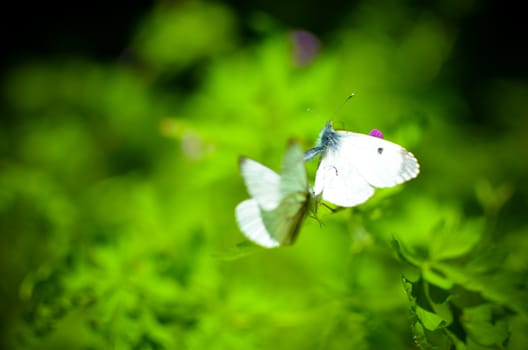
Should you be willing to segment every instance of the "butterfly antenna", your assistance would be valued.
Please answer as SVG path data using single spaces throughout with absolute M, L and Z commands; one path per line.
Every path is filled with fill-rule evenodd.
M 342 103 L 332 114 L 331 116 L 332 116 L 331 120 L 333 120 L 334 116 L 339 112 L 350 99 L 355 96 L 355 93 L 351 93 Z

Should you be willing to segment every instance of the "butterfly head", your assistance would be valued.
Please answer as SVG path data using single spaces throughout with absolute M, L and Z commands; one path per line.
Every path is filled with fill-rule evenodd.
M 326 152 L 328 148 L 337 148 L 339 141 L 340 136 L 333 128 L 332 122 L 330 120 L 321 131 L 319 135 L 318 140 L 316 146 L 312 148 L 305 152 L 304 158 L 305 162 L 310 160 L 321 154 Z
M 322 130 L 320 134 L 319 139 L 318 145 L 322 147 L 323 149 L 332 148 L 336 147 L 338 144 L 339 136 L 334 129 L 331 121 L 329 121 Z

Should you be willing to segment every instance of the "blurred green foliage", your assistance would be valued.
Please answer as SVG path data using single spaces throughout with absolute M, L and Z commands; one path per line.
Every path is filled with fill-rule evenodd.
M 490 125 L 469 124 L 468 110 L 449 74 L 457 31 L 455 23 L 447 23 L 428 12 L 418 13 L 396 3 L 389 9 L 366 2 L 349 15 L 312 60 L 301 64 L 294 55 L 300 44 L 291 33 L 261 13 L 248 20 L 260 37 L 256 42 L 241 44 L 235 17 L 227 6 L 193 2 L 175 6 L 164 2 L 147 15 L 120 61 L 104 64 L 80 58 L 29 61 L 14 67 L 3 81 L 4 115 L 0 131 L 1 161 L 0 166 L 1 346 L 6 348 L 139 349 L 389 349 L 426 348 L 451 349 L 522 349 L 527 341 L 528 311 L 527 274 L 528 224 L 525 219 L 528 147 L 525 136 L 528 89 L 525 81 L 489 81 L 487 105 L 497 117 Z M 421 163 L 421 176 L 405 185 L 380 191 L 367 204 L 333 214 L 321 207 L 322 225 L 308 218 L 294 247 L 269 250 L 248 247 L 236 226 L 233 209 L 247 195 L 237 167 L 237 155 L 244 154 L 278 170 L 287 139 L 294 136 L 308 149 L 325 123 L 331 117 L 344 128 L 365 133 L 374 127 L 415 154 Z M 331 114 L 353 90 L 357 96 L 335 114 Z M 471 8 L 452 6 L 453 18 Z M 308 165 L 311 179 L 316 163 Z

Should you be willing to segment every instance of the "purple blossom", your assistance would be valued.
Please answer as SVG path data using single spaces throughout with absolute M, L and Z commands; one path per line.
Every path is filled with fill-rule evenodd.
M 309 64 L 315 57 L 319 51 L 320 47 L 320 42 L 318 38 L 313 34 L 307 31 L 303 30 L 295 30 L 290 33 L 290 37 L 293 44 L 293 58 L 295 66 L 305 66 Z
M 374 129 L 369 132 L 370 137 L 371 136 L 372 136 L 383 139 L 384 137 L 383 138 L 383 134 L 380 130 L 376 129 Z

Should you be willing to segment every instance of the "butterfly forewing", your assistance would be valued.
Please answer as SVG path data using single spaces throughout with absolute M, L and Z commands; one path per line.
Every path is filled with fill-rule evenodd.
M 306 192 L 308 189 L 308 183 L 304 161 L 304 153 L 297 143 L 290 142 L 282 164 L 282 172 L 280 182 L 280 187 L 281 197 L 284 198 L 293 193 L 302 192 Z
M 340 142 L 339 153 L 356 168 L 358 173 L 371 185 L 378 188 L 391 187 L 416 177 L 419 171 L 419 166 L 417 161 L 413 155 L 398 145 L 383 139 L 363 134 L 349 132 L 339 131 L 340 136 Z
M 250 196 L 257 201 L 258 205 L 263 209 L 268 210 L 274 210 L 278 205 L 281 197 L 280 190 L 280 186 L 281 180 L 279 175 L 275 172 L 261 164 L 251 159 L 243 157 L 240 157 L 239 161 L 241 173 Z

